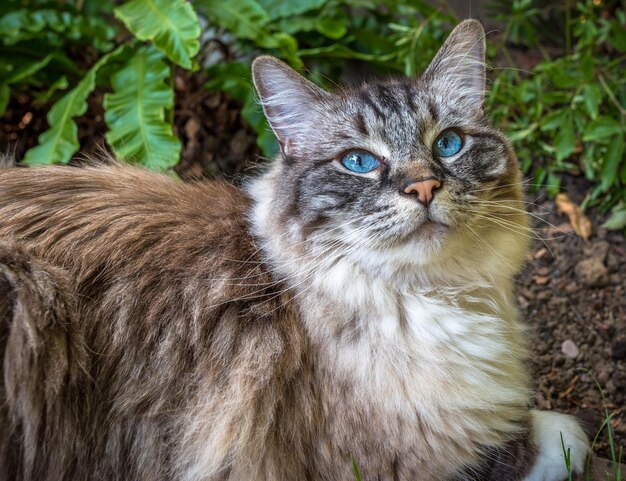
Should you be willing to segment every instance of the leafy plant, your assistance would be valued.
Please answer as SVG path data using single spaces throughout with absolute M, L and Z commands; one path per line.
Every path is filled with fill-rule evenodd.
M 577 4 L 565 18 L 564 30 L 568 32 L 563 40 L 564 55 L 553 60 L 543 48 L 544 59 L 526 75 L 522 75 L 516 70 L 507 71 L 494 79 L 488 106 L 495 122 L 505 129 L 516 146 L 524 171 L 532 173 L 536 184 L 547 183 L 550 194 L 556 194 L 560 187 L 560 172 L 582 172 L 595 186 L 585 204 L 596 203 L 604 210 L 626 200 L 626 53 L 626 12 L 615 5 L 595 0 L 588 0 Z M 530 8 L 536 3 L 531 0 L 516 0 L 511 7 L 516 13 L 508 23 L 506 32 L 526 31 L 534 28 L 529 17 L 537 15 L 539 9 Z M 617 209 L 608 226 L 614 228 L 626 227 Z M 528 36 L 533 44 L 542 36 L 536 33 Z M 521 6 L 526 7 L 528 11 L 522 15 Z M 521 35 L 514 40 L 522 41 Z
M 87 98 L 97 86 L 114 90 L 104 96 L 105 119 L 108 127 L 106 138 L 118 158 L 160 170 L 168 169 L 177 163 L 181 147 L 180 142 L 172 133 L 172 118 L 166 114 L 173 108 L 172 65 L 176 64 L 188 69 L 195 68 L 193 60 L 199 49 L 200 25 L 192 5 L 184 0 L 132 0 L 112 9 L 101 7 L 93 1 L 87 1 L 81 9 L 66 3 L 51 6 L 44 2 L 29 3 L 9 0 L 13 9 L 0 13 L 0 40 L 7 48 L 4 52 L 4 71 L 0 72 L 0 113 L 7 105 L 11 90 L 16 85 L 21 88 L 52 85 L 41 97 L 50 98 L 57 89 L 67 87 L 72 81 L 72 88 L 54 103 L 47 116 L 50 128 L 39 136 L 39 145 L 26 152 L 25 164 L 67 163 L 78 149 L 77 128 L 74 118 L 83 115 L 87 109 Z M 84 46 L 89 48 L 83 62 L 90 66 L 84 73 L 84 67 L 73 59 L 82 57 L 77 53 L 70 58 L 65 53 Z M 119 39 L 124 26 L 133 36 L 125 40 Z M 114 21 L 111 14 L 120 20 L 121 24 Z
M 216 0 L 196 0 L 195 5 L 213 24 L 225 28 L 234 39 L 229 52 L 234 60 L 211 66 L 208 71 L 211 80 L 204 85 L 208 88 L 224 90 L 243 103 L 242 115 L 259 134 L 258 144 L 268 158 L 277 150 L 276 141 L 263 117 L 253 92 L 249 69 L 250 58 L 260 53 L 268 53 L 283 59 L 295 68 L 306 69 L 303 73 L 316 83 L 326 87 L 333 86 L 340 77 L 348 80 L 358 78 L 373 68 L 380 73 L 414 75 L 425 67 L 442 43 L 450 28 L 458 21 L 455 15 L 444 6 L 434 7 L 421 0 L 305 0 L 294 2 L 279 0 L 236 0 L 227 3 Z M 365 69 L 360 63 L 368 64 Z
M 423 0 L 303 0 L 296 2 L 281 0 L 129 0 L 118 5 L 90 0 L 75 2 L 36 0 L 6 0 L 0 7 L 0 116 L 14 93 L 27 90 L 39 103 L 55 101 L 48 114 L 49 129 L 40 136 L 38 145 L 26 154 L 25 163 L 67 163 L 78 148 L 76 118 L 86 112 L 88 97 L 96 87 L 104 90 L 105 119 L 108 129 L 104 136 L 119 158 L 163 170 L 176 164 L 182 146 L 173 133 L 173 65 L 186 69 L 207 68 L 206 88 L 225 91 L 243 104 L 242 116 L 258 133 L 258 143 L 267 158 L 276 151 L 276 143 L 253 93 L 249 69 L 251 57 L 265 52 L 284 59 L 319 84 L 328 86 L 339 79 L 350 81 L 376 73 L 415 75 L 424 69 L 457 19 L 442 2 L 434 7 Z M 586 203 L 596 203 L 603 209 L 613 208 L 607 228 L 626 227 L 626 71 L 626 14 L 616 0 L 595 0 L 552 2 L 545 0 L 492 0 L 491 12 L 506 24 L 499 48 L 490 48 L 491 55 L 508 58 L 512 68 L 495 71 L 486 107 L 494 122 L 507 132 L 515 144 L 523 169 L 534 177 L 534 184 L 547 184 L 551 195 L 559 191 L 562 172 L 583 173 L 595 186 Z M 508 47 L 538 48 L 543 58 L 530 72 L 519 72 Z M 203 40 L 223 54 L 217 60 L 206 52 L 199 56 L 201 29 L 196 10 L 207 23 Z

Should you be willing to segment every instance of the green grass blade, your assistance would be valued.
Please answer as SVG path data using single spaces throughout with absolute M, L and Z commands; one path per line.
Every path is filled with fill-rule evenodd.
M 361 481 L 361 477 L 357 464 L 353 455 L 351 455 L 351 459 L 354 472 L 356 481 Z

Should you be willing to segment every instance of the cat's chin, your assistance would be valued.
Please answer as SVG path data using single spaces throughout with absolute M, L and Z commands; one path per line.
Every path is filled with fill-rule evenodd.
M 381 256 L 387 260 L 397 261 L 401 264 L 411 264 L 424 265 L 428 264 L 440 256 L 447 243 L 448 239 L 452 233 L 453 228 L 444 223 L 430 219 L 424 221 L 401 238 L 395 240 L 393 247 L 385 246 L 382 252 Z
M 437 254 L 444 246 L 445 242 L 451 231 L 451 227 L 444 223 L 432 219 L 428 219 L 423 222 L 412 230 L 410 234 L 403 239 L 402 243 L 412 246 L 420 251 L 425 259 Z
M 435 240 L 446 233 L 450 230 L 450 226 L 441 222 L 429 219 L 421 224 L 413 233 L 412 237 L 424 241 Z

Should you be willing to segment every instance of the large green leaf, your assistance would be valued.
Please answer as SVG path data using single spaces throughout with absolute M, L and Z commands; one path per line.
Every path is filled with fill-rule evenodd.
M 197 53 L 199 49 L 199 38 L 201 31 L 197 16 L 191 4 L 183 0 L 132 0 L 113 10 L 116 15 L 139 40 L 149 40 L 170 59 L 184 68 L 192 68 L 193 64 L 192 59 Z
M 78 150 L 79 146 L 77 139 L 77 126 L 73 118 L 84 114 L 87 109 L 86 99 L 94 88 L 97 72 L 103 65 L 126 52 L 126 47 L 120 47 L 109 54 L 105 55 L 92 67 L 75 87 L 54 104 L 47 116 L 50 128 L 41 134 L 39 138 L 39 145 L 27 151 L 23 162 L 30 165 L 41 164 L 68 163 L 72 155 Z
M 174 96 L 172 89 L 166 82 L 170 75 L 170 68 L 164 61 L 163 55 L 152 46 L 142 48 L 118 71 L 111 76 L 111 84 L 114 92 L 104 96 L 105 120 L 110 129 L 106 134 L 106 139 L 113 148 L 119 158 L 135 163 L 139 163 L 156 170 L 164 170 L 175 165 L 178 160 L 181 148 L 180 142 L 172 133 L 172 128 L 165 120 L 165 110 L 173 107 Z
M 260 39 L 265 33 L 264 27 L 270 20 L 270 16 L 266 10 L 255 0 L 198 0 L 196 3 L 202 7 L 207 15 L 216 25 L 226 28 L 237 37 L 253 40 Z

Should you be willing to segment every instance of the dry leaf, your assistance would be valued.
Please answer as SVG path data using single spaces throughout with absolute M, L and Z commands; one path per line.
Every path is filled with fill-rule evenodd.
M 564 213 L 569 219 L 569 221 L 577 235 L 586 240 L 590 237 L 593 232 L 593 226 L 589 218 L 583 214 L 579 206 L 578 206 L 570 199 L 569 195 L 565 193 L 557 194 L 556 203 L 559 213 Z
M 550 277 L 549 276 L 535 275 L 533 278 L 534 282 L 538 285 L 545 285 L 549 283 L 550 279 Z

